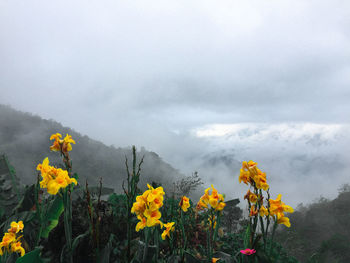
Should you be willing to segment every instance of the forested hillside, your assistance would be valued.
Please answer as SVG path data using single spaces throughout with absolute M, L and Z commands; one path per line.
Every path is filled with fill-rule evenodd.
M 289 229 L 283 228 L 279 228 L 283 231 L 278 232 L 278 239 L 289 252 L 289 253 L 297 258 L 302 262 L 307 262 L 312 256 L 313 262 L 325 263 L 334 262 L 341 262 L 343 263 L 350 262 L 350 185 L 343 185 L 339 191 L 338 197 L 333 200 L 328 200 L 324 198 L 320 198 L 317 202 L 307 206 L 299 205 L 295 212 L 289 216 L 292 225 Z
M 130 162 L 132 152 L 131 147 L 127 148 L 116 148 L 112 146 L 107 146 L 100 142 L 83 135 L 53 120 L 46 120 L 28 113 L 21 112 L 4 105 L 0 105 L 0 152 L 5 154 L 16 169 L 17 175 L 23 184 L 31 184 L 35 182 L 37 174 L 36 168 L 37 164 L 42 162 L 45 157 L 49 157 L 50 164 L 60 163 L 56 153 L 50 152 L 48 145 L 50 144 L 49 139 L 51 134 L 59 132 L 64 136 L 67 132 L 73 137 L 76 142 L 71 153 L 71 157 L 73 162 L 73 171 L 79 174 L 80 183 L 85 182 L 87 178 L 90 185 L 96 185 L 101 176 L 103 179 L 103 185 L 115 188 L 119 193 L 121 190 L 122 181 L 126 179 L 125 156 L 127 156 Z M 156 153 L 147 151 L 141 147 L 137 153 L 139 161 L 144 154 L 145 157 L 142 166 L 142 174 L 140 183 L 140 187 L 144 187 L 147 182 L 155 181 L 162 184 L 166 188 L 172 189 L 172 183 L 183 176 L 175 169 L 161 159 Z

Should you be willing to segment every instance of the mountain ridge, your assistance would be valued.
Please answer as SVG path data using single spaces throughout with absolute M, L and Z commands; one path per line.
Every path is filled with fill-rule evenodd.
M 121 184 L 126 178 L 125 158 L 129 159 L 129 166 L 131 166 L 132 152 L 131 146 L 126 148 L 117 148 L 113 146 L 108 146 L 99 141 L 95 140 L 68 127 L 65 127 L 57 121 L 44 119 L 36 115 L 19 111 L 5 105 L 0 104 L 0 153 L 5 153 L 15 168 L 17 175 L 24 184 L 31 184 L 35 182 L 37 172 L 36 169 L 37 164 L 42 162 L 45 157 L 49 157 L 50 164 L 59 165 L 61 161 L 58 154 L 54 152 L 50 152 L 49 147 L 52 144 L 49 139 L 52 133 L 70 134 L 76 142 L 70 154 L 73 164 L 73 172 L 77 172 L 81 183 L 85 183 L 86 178 L 91 186 L 98 183 L 100 177 L 102 177 L 103 185 L 114 188 L 118 192 L 122 191 Z M 161 184 L 166 188 L 171 189 L 172 183 L 183 176 L 179 171 L 161 159 L 158 154 L 147 150 L 143 147 L 137 151 L 138 162 L 144 156 L 145 160 L 141 167 L 141 176 L 139 186 L 143 189 L 148 182 L 154 181 Z

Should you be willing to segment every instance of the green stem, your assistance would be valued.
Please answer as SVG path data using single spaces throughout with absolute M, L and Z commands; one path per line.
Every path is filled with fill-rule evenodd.
M 72 252 L 72 212 L 71 205 L 72 207 L 69 189 L 67 186 L 63 191 L 64 214 L 64 224 L 66 240 L 66 245 L 68 252 L 67 259 L 69 263 L 73 263 Z
M 275 231 L 278 225 L 277 222 L 277 218 L 275 218 L 275 222 L 273 228 L 271 239 L 270 249 L 269 254 L 271 255 L 273 247 L 273 241 L 275 233 Z
M 38 246 L 39 244 L 42 232 L 42 220 L 43 222 L 42 213 L 42 208 L 40 203 L 39 205 L 39 190 L 40 192 L 39 174 L 38 174 L 36 187 L 35 188 L 35 199 L 36 211 L 39 221 L 39 230 L 37 236 L 36 243 L 35 241 L 35 246 Z
M 159 250 L 159 235 L 158 226 L 156 226 L 154 232 L 154 242 L 156 246 L 156 259 L 155 257 L 156 262 L 158 262 Z
M 143 261 L 141 262 L 146 263 L 147 256 L 148 252 L 149 243 L 150 235 L 150 228 L 146 227 L 144 231 L 145 235 L 145 244 L 143 256 Z
M 184 262 L 184 251 L 186 250 L 187 242 L 186 234 L 184 226 L 184 217 L 182 209 L 180 207 L 181 228 L 182 232 L 183 246 L 180 251 L 181 255 L 182 262 Z

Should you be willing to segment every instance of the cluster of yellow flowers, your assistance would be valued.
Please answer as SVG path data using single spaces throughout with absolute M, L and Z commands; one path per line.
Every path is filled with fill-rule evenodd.
M 58 151 L 67 152 L 72 150 L 72 148 L 71 143 L 75 144 L 75 142 L 70 135 L 66 134 L 66 136 L 62 141 L 62 136 L 60 133 L 56 133 L 56 134 L 51 135 L 50 140 L 54 140 L 53 144 L 54 145 L 50 146 L 50 150 L 54 151 Z
M 267 183 L 266 178 L 266 174 L 262 172 L 258 167 L 257 169 L 257 163 L 252 161 L 246 162 L 245 160 L 242 164 L 242 167 L 240 171 L 239 182 L 241 183 L 242 181 L 246 184 L 250 183 L 251 185 L 256 187 L 258 189 L 262 189 L 266 192 L 269 187 Z
M 218 194 L 217 190 L 211 184 L 211 188 L 210 187 L 205 190 L 205 194 L 201 197 L 196 206 L 197 210 L 201 210 L 205 208 L 208 208 L 208 204 L 209 205 L 217 211 L 219 211 L 223 210 L 226 205 L 226 203 L 224 203 L 224 198 L 222 194 Z M 210 194 L 208 193 L 212 187 L 212 193 Z
M 19 221 L 17 224 L 14 220 L 11 224 L 11 228 L 9 230 L 8 228 L 8 233 L 5 233 L 2 239 L 2 242 L 0 242 L 0 256 L 2 256 L 4 252 L 3 253 L 3 248 L 5 248 L 9 253 L 11 252 L 15 252 L 20 253 L 22 257 L 23 256 L 25 255 L 25 251 L 23 247 L 21 246 L 21 242 L 18 240 L 23 236 L 16 237 L 16 233 L 17 235 L 20 231 L 22 232 L 24 227 L 23 222 L 24 221 Z
M 189 198 L 185 196 L 184 195 L 181 199 L 180 203 L 179 204 L 179 205 L 184 212 L 187 212 L 189 207 L 190 207 L 190 205 Z
M 159 210 L 163 205 L 164 193 L 163 187 L 158 187 L 155 189 L 147 183 L 148 189 L 143 194 L 136 197 L 136 202 L 134 202 L 132 207 L 131 212 L 136 214 L 139 221 L 136 226 L 136 230 L 137 232 L 142 229 L 146 227 L 151 227 L 159 224 L 163 227 L 163 223 L 159 219 L 161 218 L 161 214 Z
M 39 171 L 41 171 L 41 175 L 43 179 L 40 183 L 40 187 L 43 188 L 47 188 L 48 193 L 52 195 L 56 195 L 58 192 L 60 188 L 64 188 L 68 186 L 68 185 L 72 183 L 77 184 L 77 182 L 75 178 L 70 178 L 67 171 L 49 165 L 49 161 L 47 157 L 43 160 L 43 164 L 38 164 L 37 169 Z
M 266 174 L 259 169 L 256 162 L 251 161 L 247 162 L 245 160 L 242 164 L 242 167 L 240 171 L 239 182 L 243 182 L 248 185 L 248 183 L 254 188 L 254 192 L 248 191 L 244 197 L 248 202 L 250 206 L 250 217 L 256 216 L 267 217 L 269 216 L 274 217 L 276 216 L 277 222 L 279 224 L 285 224 L 288 228 L 290 225 L 289 218 L 285 217 L 284 212 L 290 213 L 294 212 L 293 208 L 289 206 L 284 204 L 281 200 L 281 195 L 278 195 L 277 200 L 268 199 L 267 209 L 264 205 L 264 197 L 259 194 L 257 190 L 262 190 L 266 191 L 270 188 L 266 181 Z
M 41 175 L 43 179 L 40 183 L 40 188 L 47 188 L 48 193 L 52 195 L 56 195 L 61 188 L 66 188 L 69 184 L 73 183 L 77 186 L 77 182 L 75 178 L 70 178 L 68 172 L 68 171 L 53 167 L 49 165 L 49 159 L 46 157 L 43 161 L 43 163 L 37 165 L 37 171 L 41 171 Z M 72 150 L 71 143 L 75 144 L 75 142 L 68 133 L 65 138 L 61 140 L 62 136 L 59 132 L 55 134 L 51 135 L 50 140 L 54 140 L 53 145 L 49 147 L 53 151 L 59 151 L 63 153 L 67 153 L 67 152 Z

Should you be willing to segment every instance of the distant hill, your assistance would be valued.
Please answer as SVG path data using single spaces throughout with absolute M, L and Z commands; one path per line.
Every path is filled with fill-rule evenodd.
M 70 155 L 73 162 L 73 172 L 78 173 L 80 183 L 85 184 L 85 179 L 87 179 L 90 185 L 96 185 L 101 177 L 103 178 L 103 185 L 109 187 L 115 188 L 117 192 L 121 192 L 122 181 L 126 179 L 125 156 L 127 156 L 130 162 L 129 167 L 131 167 L 131 162 L 132 148 L 116 148 L 112 146 L 107 146 L 100 142 L 92 139 L 58 123 L 53 120 L 47 120 L 29 113 L 20 112 L 8 106 L 0 105 L 0 154 L 5 153 L 13 166 L 15 167 L 17 175 L 23 184 L 34 184 L 37 173 L 36 168 L 37 164 L 42 162 L 45 157 L 49 157 L 50 164 L 61 164 L 59 154 L 50 151 L 49 147 L 51 143 L 49 139 L 51 134 L 59 132 L 64 136 L 68 132 L 76 142 Z M 143 155 L 145 156 L 141 171 L 140 188 L 144 188 L 147 182 L 155 181 L 162 184 L 165 188 L 172 189 L 173 182 L 183 176 L 175 169 L 161 159 L 156 153 L 147 151 L 142 147 L 137 153 L 139 161 Z

